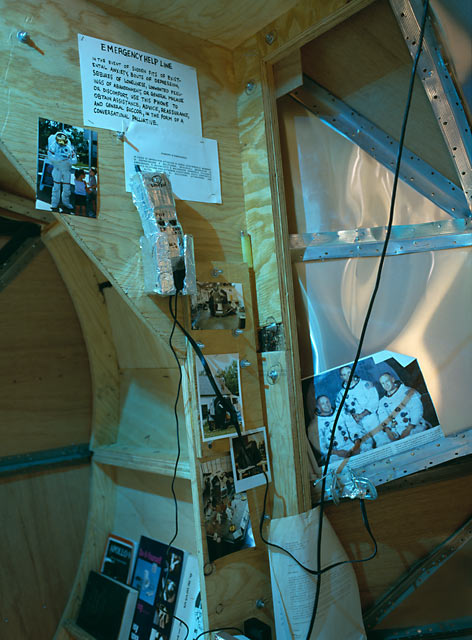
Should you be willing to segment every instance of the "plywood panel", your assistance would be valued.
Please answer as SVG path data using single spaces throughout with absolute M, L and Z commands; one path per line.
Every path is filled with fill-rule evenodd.
M 114 475 L 108 468 L 103 468 L 92 461 L 91 472 L 90 498 L 87 523 L 83 547 L 79 565 L 68 601 L 62 615 L 61 622 L 67 619 L 76 619 L 82 599 L 90 569 L 99 570 L 108 534 L 114 530 L 114 517 L 116 502 Z M 68 636 L 60 624 L 56 636 L 57 640 L 67 639 Z
M 176 424 L 174 413 L 179 377 L 178 371 L 174 369 L 127 369 L 122 372 L 121 391 L 121 407 L 118 438 L 118 443 L 132 447 L 143 448 L 154 451 L 156 456 L 173 454 L 177 455 Z M 187 446 L 182 401 L 182 393 L 178 405 L 179 429 L 181 436 L 181 445 L 183 457 L 187 458 Z
M 0 316 L 0 455 L 10 455 L 61 447 L 74 443 L 88 442 L 90 437 L 91 408 L 91 383 L 88 359 L 83 336 L 71 298 L 47 250 L 43 249 L 9 286 L 0 293 L 2 312 Z
M 36 146 L 35 134 L 24 139 L 23 130 L 36 131 L 38 116 L 53 118 L 71 124 L 82 125 L 80 78 L 77 53 L 77 35 L 86 23 L 88 35 L 107 39 L 197 67 L 204 135 L 218 140 L 222 183 L 223 205 L 179 202 L 177 206 L 179 218 L 185 231 L 194 235 L 197 260 L 209 255 L 215 259 L 240 262 L 241 252 L 239 234 L 243 220 L 243 205 L 231 54 L 226 50 L 168 28 L 156 26 L 140 18 L 113 19 L 98 7 L 84 0 L 66 5 L 53 0 L 39 6 L 33 1 L 20 6 L 10 5 L 0 28 L 0 51 L 8 66 L 0 99 L 0 120 L 5 148 L 16 158 L 23 176 L 34 186 Z M 133 309 L 142 314 L 152 331 L 166 338 L 170 328 L 166 308 L 167 301 L 153 300 L 143 294 L 141 261 L 139 251 L 140 221 L 130 195 L 125 193 L 121 145 L 113 132 L 101 131 L 99 135 L 101 210 L 98 220 L 65 217 L 64 222 L 86 253 L 92 256 L 99 268 L 118 289 Z M 26 27 L 26 20 L 35 26 L 31 36 L 46 53 L 43 57 L 34 49 L 17 43 L 15 36 L 18 29 Z M 62 83 L 61 78 L 67 78 L 67 87 Z
M 136 472 L 120 468 L 116 473 L 116 507 L 113 526 L 115 530 L 138 541 L 142 534 L 166 543 L 170 542 L 175 530 L 175 510 L 171 490 L 171 478 L 165 478 L 153 474 Z M 179 532 L 174 545 L 195 554 L 196 539 L 190 485 L 188 480 L 178 479 L 175 484 L 175 491 L 178 501 Z
M 227 48 L 232 49 L 260 29 L 270 20 L 279 15 L 295 4 L 297 0 L 269 0 L 263 4 L 246 0 L 237 4 L 229 0 L 206 0 L 195 3 L 188 0 L 177 0 L 170 4 L 148 0 L 103 0 L 103 3 L 113 8 L 144 17 L 157 23 L 168 25 Z
M 65 604 L 76 573 L 85 532 L 89 494 L 89 465 L 0 479 L 0 502 L 2 506 L 2 544 L 0 548 L 1 579 L 0 620 L 0 638 L 36 638 L 40 640 L 48 640 L 52 638 Z
M 262 96 L 261 73 L 257 42 L 253 38 L 235 52 L 234 61 L 238 83 L 238 111 L 245 204 L 247 230 L 251 238 L 260 325 L 269 324 L 271 316 L 277 323 L 281 321 L 281 304 L 279 290 L 277 262 L 275 248 L 272 200 L 269 177 L 269 165 Z
M 71 293 L 82 327 L 89 355 L 93 386 L 93 433 L 92 446 L 113 442 L 116 438 L 118 419 L 119 378 L 116 356 L 105 300 L 99 289 L 100 274 L 94 265 L 61 226 L 57 225 L 43 237 Z
M 143 321 L 141 317 L 134 313 L 114 288 L 105 288 L 103 292 L 108 310 L 119 366 L 122 369 L 137 368 L 141 369 L 148 368 L 165 367 L 170 368 L 175 366 L 175 360 L 168 343 L 164 336 L 156 336 Z
M 429 482 L 399 490 L 391 491 L 386 487 L 375 501 L 366 503 L 370 525 L 379 546 L 378 556 L 367 563 L 354 565 L 360 590 L 362 605 L 364 609 L 370 606 L 408 570 L 414 562 L 422 558 L 437 545 L 441 543 L 469 518 L 472 506 L 470 487 L 471 459 L 466 459 L 455 477 L 441 477 L 434 482 L 434 470 L 430 472 L 433 476 Z M 372 546 L 368 535 L 363 526 L 359 506 L 356 501 L 345 501 L 340 506 L 330 505 L 326 507 L 326 514 L 350 558 L 362 558 L 370 554 Z

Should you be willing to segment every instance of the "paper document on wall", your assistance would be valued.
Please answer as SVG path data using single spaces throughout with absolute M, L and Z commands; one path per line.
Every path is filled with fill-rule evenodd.
M 81 76 L 84 125 L 122 131 L 130 121 L 144 122 L 159 127 L 201 136 L 202 132 L 197 77 L 195 68 L 126 46 L 87 36 L 78 33 L 78 46 Z
M 221 203 L 221 192 L 217 141 L 200 137 L 170 132 L 133 121 L 126 133 L 126 138 L 130 144 L 124 144 L 124 151 L 126 190 L 131 192 L 130 183 L 130 178 L 136 171 L 137 166 L 141 172 L 163 172 L 167 174 L 171 182 L 174 195 L 181 200 L 212 203 Z
M 274 610 L 277 637 L 305 640 L 307 634 L 312 614 L 317 578 L 309 574 L 300 567 L 286 554 L 269 546 L 269 553 Z M 320 638 L 327 640 L 361 640 L 366 638 L 363 624 L 359 592 L 352 565 L 344 564 L 331 570 L 322 575 L 320 596 L 317 614 L 311 635 L 311 639 Z M 319 513 L 319 507 L 303 514 L 272 520 L 270 526 L 270 541 L 287 549 L 305 566 L 316 569 L 316 554 Z M 322 568 L 339 561 L 346 560 L 347 556 L 328 520 L 324 516 L 322 543 Z

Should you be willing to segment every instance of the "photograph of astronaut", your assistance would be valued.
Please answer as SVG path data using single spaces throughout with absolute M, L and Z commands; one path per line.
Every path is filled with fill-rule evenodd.
M 268 456 L 268 451 L 265 426 L 262 428 L 248 432 L 240 438 L 236 437 L 230 439 L 230 450 L 233 473 L 235 479 L 236 491 L 245 491 L 266 484 L 266 476 L 269 483 L 271 478 Z
M 413 447 L 415 437 L 439 425 L 438 419 L 417 360 L 390 352 L 381 352 L 359 360 L 336 426 L 330 463 L 338 465 L 352 456 L 378 452 L 381 457 L 391 455 L 386 447 L 391 448 L 409 438 Z M 352 363 L 348 363 L 304 380 L 302 384 L 304 400 L 307 435 L 311 447 L 319 464 L 324 464 L 338 409 L 346 390 Z
M 198 391 L 202 437 L 204 441 L 211 441 L 216 439 L 228 437 L 237 433 L 231 414 L 216 393 L 199 359 L 196 362 Z M 207 355 L 205 358 L 219 390 L 226 401 L 232 404 L 241 430 L 244 431 L 244 424 L 241 392 L 239 359 L 237 354 L 221 354 L 217 355 Z
M 221 329 L 228 330 L 245 329 L 245 311 L 242 284 L 238 283 L 218 282 L 197 282 L 197 294 L 191 297 L 191 325 L 193 330 L 216 330 Z
M 242 549 L 255 546 L 249 514 L 249 510 L 246 493 L 236 493 L 235 485 L 230 455 L 227 454 L 219 458 L 201 463 L 203 478 L 202 503 L 203 509 L 203 517 L 207 540 L 209 562 Z
M 38 142 L 36 208 L 82 217 L 97 218 L 99 197 L 97 159 L 98 155 L 97 132 L 47 119 L 39 118 L 38 127 Z

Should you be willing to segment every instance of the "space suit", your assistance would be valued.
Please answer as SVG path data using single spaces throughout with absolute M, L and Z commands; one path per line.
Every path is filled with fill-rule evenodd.
M 376 387 L 371 382 L 355 377 L 352 382 L 343 407 L 342 412 L 345 419 L 350 416 L 357 425 L 357 429 L 351 434 L 354 439 L 361 438 L 378 425 L 377 411 L 378 407 L 379 397 Z M 361 444 L 361 451 L 366 451 L 375 447 L 376 443 L 374 439 L 369 437 Z M 345 382 L 336 397 L 336 405 L 339 406 L 343 397 L 345 390 Z M 354 417 L 364 413 L 364 416 L 356 420 Z
M 354 433 L 358 431 L 357 424 L 350 414 L 344 416 L 342 411 L 335 430 L 332 454 L 333 458 L 340 456 L 335 452 L 339 450 L 350 451 L 355 445 Z M 337 412 L 337 408 L 333 408 L 330 414 L 324 415 L 317 410 L 315 410 L 320 449 L 322 456 L 326 456 L 328 451 L 331 434 Z M 314 434 L 315 424 L 310 424 L 308 428 L 308 438 L 314 443 L 316 442 Z
M 408 387 L 402 383 L 397 382 L 394 388 L 390 394 L 387 393 L 380 398 L 378 412 L 379 422 L 389 421 L 387 426 L 398 440 L 407 429 L 407 435 L 412 431 L 418 433 L 427 429 L 430 427 L 429 423 L 423 419 L 423 406 L 420 393 L 413 389 Z M 375 436 L 379 446 L 392 442 L 386 433 L 382 431 Z
M 51 198 L 51 208 L 54 210 L 58 208 L 61 197 L 61 185 L 62 187 L 62 204 L 69 209 L 73 208 L 70 201 L 71 185 L 71 170 L 72 166 L 77 160 L 76 152 L 66 132 L 59 131 L 54 134 L 51 134 L 48 139 L 48 151 L 47 162 L 53 166 L 52 176 L 54 181 Z

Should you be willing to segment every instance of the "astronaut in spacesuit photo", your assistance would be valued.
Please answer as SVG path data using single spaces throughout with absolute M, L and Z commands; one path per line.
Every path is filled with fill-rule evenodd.
M 61 200 L 64 208 L 69 212 L 73 211 L 73 206 L 70 201 L 71 189 L 71 173 L 73 164 L 77 162 L 77 157 L 76 152 L 66 131 L 58 131 L 49 136 L 48 140 L 47 157 L 47 162 L 52 165 L 53 169 L 52 171 L 53 185 L 51 197 L 51 209 L 58 212 Z
M 379 376 L 379 382 L 385 392 L 380 399 L 378 411 L 379 422 L 385 423 L 384 429 L 376 436 L 379 446 L 406 437 L 412 433 L 419 433 L 431 427 L 430 423 L 423 418 L 423 406 L 420 393 L 416 390 L 407 386 L 388 372 Z
M 344 416 L 350 415 L 358 426 L 352 435 L 355 440 L 359 439 L 366 435 L 378 425 L 377 412 L 379 399 L 379 395 L 374 384 L 368 380 L 361 379 L 358 375 L 354 375 L 349 388 L 343 408 Z M 342 381 L 342 387 L 338 392 L 336 398 L 336 404 L 338 407 L 342 400 L 351 372 L 351 366 L 344 366 L 338 371 Z M 375 448 L 377 444 L 374 437 L 367 437 L 362 444 L 362 452 Z

